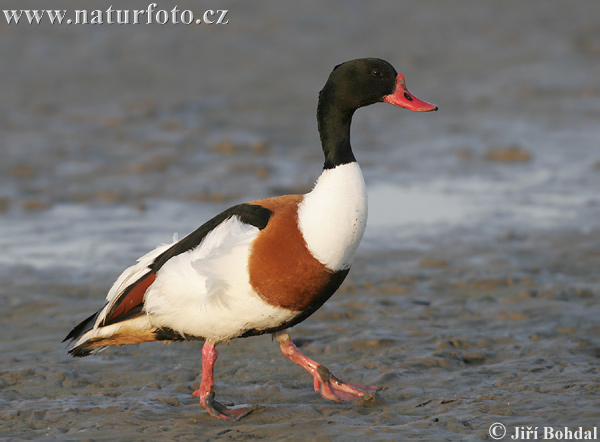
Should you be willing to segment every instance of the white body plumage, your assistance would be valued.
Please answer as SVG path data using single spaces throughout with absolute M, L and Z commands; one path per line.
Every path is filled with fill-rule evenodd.
M 155 280 L 145 293 L 143 310 L 147 315 L 105 326 L 100 325 L 121 292 L 130 284 L 144 275 L 154 260 L 173 244 L 161 245 L 139 259 L 137 264 L 125 270 L 113 285 L 107 296 L 107 305 L 100 313 L 93 328 L 82 336 L 76 345 L 90 339 L 108 337 L 121 330 L 131 327 L 150 330 L 164 328 L 170 329 L 186 337 L 202 337 L 215 342 L 231 339 L 250 329 L 267 329 L 293 319 L 299 313 L 270 304 L 256 293 L 250 283 L 248 264 L 253 242 L 260 233 L 259 228 L 242 222 L 237 216 L 233 216 L 210 231 L 197 247 L 169 259 L 158 271 Z M 323 171 L 311 192 L 305 195 L 298 208 L 298 226 L 312 255 L 331 271 L 343 270 L 349 268 L 366 226 L 367 204 L 364 180 L 358 163 L 350 163 Z

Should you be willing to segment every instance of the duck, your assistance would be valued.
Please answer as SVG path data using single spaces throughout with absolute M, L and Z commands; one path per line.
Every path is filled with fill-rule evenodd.
M 360 58 L 336 65 L 319 94 L 317 111 L 318 129 L 324 157 L 323 169 L 310 192 L 265 198 L 236 205 L 220 213 L 183 238 L 171 244 L 161 245 L 140 258 L 120 275 L 109 290 L 103 308 L 76 325 L 62 342 L 70 341 L 68 353 L 74 357 L 88 356 L 108 347 L 158 341 L 203 340 L 201 385 L 192 395 L 199 398 L 201 407 L 216 418 L 236 421 L 256 409 L 258 405 L 225 405 L 215 400 L 214 367 L 218 356 L 217 345 L 239 338 L 271 334 L 285 357 L 304 368 L 313 378 L 314 390 L 327 400 L 360 402 L 374 397 L 381 387 L 344 382 L 325 367 L 302 353 L 292 341 L 289 329 L 312 315 L 334 294 L 348 274 L 367 223 L 367 198 L 365 182 L 350 143 L 352 117 L 357 109 L 380 102 L 417 112 L 437 111 L 438 107 L 418 98 L 408 91 L 404 77 L 387 61 L 377 58 Z

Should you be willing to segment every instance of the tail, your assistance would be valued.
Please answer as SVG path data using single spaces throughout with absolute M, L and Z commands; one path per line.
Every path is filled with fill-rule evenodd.
M 156 274 L 143 266 L 139 264 L 124 271 L 111 289 L 107 297 L 108 301 L 102 309 L 84 320 L 71 330 L 63 341 L 71 340 L 74 345 L 68 352 L 75 357 L 83 357 L 97 352 L 108 346 L 115 345 L 136 344 L 144 342 L 156 341 L 156 329 L 152 325 L 143 310 L 144 294 L 156 278 Z
M 151 342 L 159 340 L 164 340 L 163 333 L 152 326 L 146 315 L 141 315 L 108 325 L 102 326 L 98 323 L 98 319 L 104 309 L 102 309 L 84 320 L 71 330 L 70 332 L 62 342 L 70 340 L 74 345 L 69 349 L 68 353 L 74 357 L 84 357 L 95 353 L 109 346 L 118 345 L 138 344 L 144 342 Z
M 84 320 L 72 329 L 62 342 L 71 341 L 70 344 L 79 339 L 88 332 L 93 329 L 97 319 L 102 310 L 100 310 Z M 94 347 L 82 344 L 71 348 L 68 353 L 75 357 L 80 357 L 87 356 L 101 349 L 94 350 Z

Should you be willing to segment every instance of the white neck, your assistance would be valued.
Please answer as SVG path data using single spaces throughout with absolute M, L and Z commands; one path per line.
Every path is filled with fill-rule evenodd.
M 305 196 L 298 209 L 299 227 L 310 251 L 319 261 L 332 271 L 343 270 L 349 268 L 362 237 L 366 226 L 367 216 L 367 198 L 364 179 L 358 163 L 353 162 L 337 166 L 332 169 L 325 169 L 317 181 L 312 191 Z

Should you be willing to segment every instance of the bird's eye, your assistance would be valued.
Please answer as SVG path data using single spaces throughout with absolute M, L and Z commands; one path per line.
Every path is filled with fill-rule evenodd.
M 377 77 L 378 77 L 382 76 L 382 72 L 378 69 L 374 69 L 371 71 L 371 75 Z

